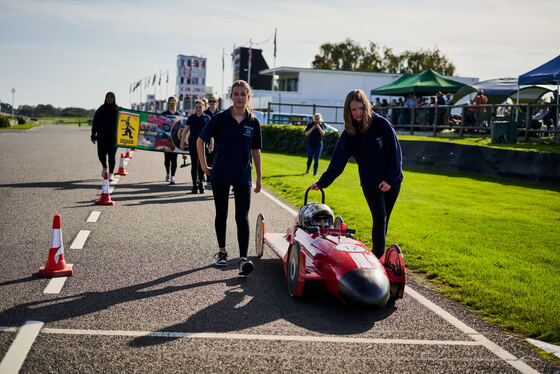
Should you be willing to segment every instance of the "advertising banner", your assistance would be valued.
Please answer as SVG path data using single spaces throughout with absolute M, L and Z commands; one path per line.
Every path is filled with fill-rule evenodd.
M 160 151 L 180 153 L 189 153 L 186 147 L 184 152 L 180 148 L 180 144 L 187 117 L 168 115 L 165 116 L 153 113 L 136 111 L 125 109 L 119 109 L 117 119 L 117 127 L 116 146 L 121 147 L 132 148 L 153 151 Z

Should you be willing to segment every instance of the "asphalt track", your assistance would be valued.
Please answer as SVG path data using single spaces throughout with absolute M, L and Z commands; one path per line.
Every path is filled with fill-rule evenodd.
M 89 127 L 49 125 L 27 131 L 0 132 L 0 249 L 0 373 L 84 373 L 95 372 L 176 373 L 223 372 L 358 373 L 559 373 L 560 367 L 540 357 L 522 338 L 502 333 L 462 307 L 409 280 L 404 298 L 377 311 L 355 309 L 341 304 L 312 283 L 301 301 L 288 297 L 281 261 L 269 251 L 255 263 L 257 269 L 247 278 L 237 277 L 237 249 L 232 199 L 227 234 L 230 257 L 227 269 L 218 269 L 213 266 L 217 246 L 213 225 L 214 209 L 211 193 L 191 195 L 190 168 L 178 168 L 176 185 L 165 184 L 162 153 L 136 151 L 126 166 L 128 175 L 112 185 L 115 207 L 94 206 L 102 185 L 95 147 L 89 141 Z M 36 276 L 39 267 L 47 261 L 53 214 L 61 214 L 66 262 L 74 264 L 74 276 L 54 281 Z M 267 231 L 283 232 L 293 221 L 293 208 L 276 202 L 266 193 L 253 194 L 250 215 L 251 227 L 260 211 L 267 217 Z M 250 254 L 254 254 L 252 231 Z

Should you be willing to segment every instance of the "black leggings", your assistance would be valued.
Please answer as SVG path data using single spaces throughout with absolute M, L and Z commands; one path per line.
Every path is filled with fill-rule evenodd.
M 198 153 L 196 149 L 197 148 L 190 148 L 191 164 L 191 175 L 193 183 L 193 188 L 195 188 L 203 182 L 204 178 L 204 174 L 201 168 L 200 162 L 198 157 Z
M 247 257 L 249 241 L 249 227 L 248 216 L 250 205 L 251 185 L 234 185 L 235 217 L 237 227 L 237 236 L 240 254 L 240 257 Z M 212 182 L 212 187 L 216 212 L 215 223 L 215 227 L 219 248 L 225 248 L 226 244 L 226 228 L 227 222 L 230 185 L 216 182 Z
M 164 152 L 164 163 L 167 175 L 175 176 L 175 174 L 177 167 L 177 153 L 169 152 Z
M 109 166 L 108 171 L 109 173 L 113 173 L 116 164 L 115 157 L 118 148 L 113 145 L 115 143 L 106 143 L 99 141 L 97 143 L 98 158 L 104 169 L 107 169 L 107 157 Z
M 373 187 L 368 187 L 362 186 L 363 192 L 371 212 L 373 221 L 372 234 L 373 252 L 378 258 L 382 257 L 385 251 L 385 239 L 390 216 L 400 190 L 391 188 L 388 192 L 382 192 L 377 186 Z

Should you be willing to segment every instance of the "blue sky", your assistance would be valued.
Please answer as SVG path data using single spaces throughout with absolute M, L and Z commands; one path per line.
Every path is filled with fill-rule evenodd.
M 101 104 L 106 91 L 115 91 L 119 106 L 130 106 L 129 86 L 131 82 L 170 70 L 170 83 L 174 82 L 176 55 L 181 54 L 207 57 L 207 82 L 219 95 L 222 84 L 221 58 L 223 48 L 226 53 L 224 88 L 231 84 L 232 75 L 230 54 L 234 44 L 248 46 L 251 38 L 255 44 L 267 40 L 278 29 L 277 66 L 309 67 L 321 44 L 350 38 L 365 46 L 370 41 L 390 47 L 395 51 L 437 47 L 456 65 L 456 75 L 487 79 L 510 76 L 517 77 L 560 54 L 557 23 L 560 12 L 560 1 L 555 0 L 417 1 L 400 0 L 396 5 L 389 1 L 286 0 L 282 1 L 190 1 L 168 0 L 160 1 L 0 0 L 2 19 L 0 26 L 0 101 L 12 103 L 10 88 L 16 88 L 15 105 L 51 104 L 60 107 L 74 106 L 95 108 Z M 271 39 L 260 46 L 269 65 L 273 65 L 273 45 Z M 172 93 L 174 86 L 170 84 L 168 94 Z M 165 85 L 160 95 L 165 97 Z

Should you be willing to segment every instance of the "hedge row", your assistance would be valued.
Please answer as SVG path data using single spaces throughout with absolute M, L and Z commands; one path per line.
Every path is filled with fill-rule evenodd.
M 307 139 L 304 126 L 284 125 L 262 125 L 261 128 L 263 144 L 263 151 L 286 154 L 307 155 Z M 340 137 L 340 133 L 328 130 L 323 138 L 323 144 L 322 157 L 330 157 Z

